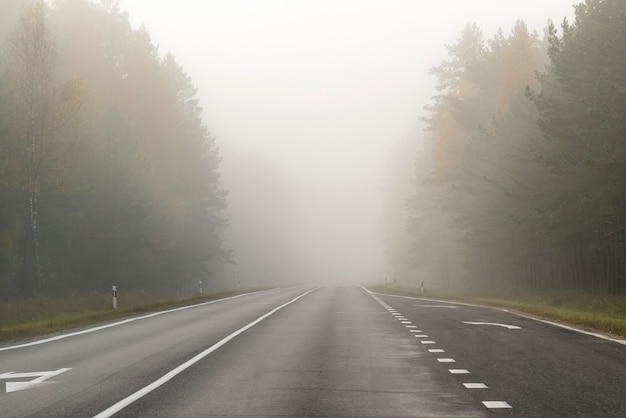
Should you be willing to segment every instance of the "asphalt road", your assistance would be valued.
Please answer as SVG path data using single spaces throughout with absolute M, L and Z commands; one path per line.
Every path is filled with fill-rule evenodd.
M 294 416 L 341 417 L 384 416 L 450 417 L 487 416 L 626 416 L 626 345 L 571 331 L 492 309 L 409 298 L 370 294 L 360 287 L 281 288 L 148 317 L 98 329 L 87 329 L 0 348 L 0 417 L 93 417 Z
M 612 341 L 495 309 L 405 297 L 378 296 L 382 303 L 388 304 L 418 326 L 421 332 L 415 337 L 426 350 L 444 350 L 430 353 L 439 359 L 448 358 L 455 362 L 440 363 L 444 369 L 464 370 L 470 373 L 451 374 L 460 382 L 482 384 L 487 387 L 466 389 L 477 402 L 490 401 L 506 402 L 511 408 L 498 409 L 498 403 L 489 411 L 504 415 L 526 417 L 626 417 L 626 340 Z

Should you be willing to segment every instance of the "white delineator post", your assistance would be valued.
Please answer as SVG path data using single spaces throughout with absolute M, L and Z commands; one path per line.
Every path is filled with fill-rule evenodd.
M 199 293 L 202 294 L 203 294 L 203 291 L 202 280 L 199 280 Z
M 117 289 L 115 285 L 113 285 L 112 288 L 112 299 L 113 309 L 117 309 Z

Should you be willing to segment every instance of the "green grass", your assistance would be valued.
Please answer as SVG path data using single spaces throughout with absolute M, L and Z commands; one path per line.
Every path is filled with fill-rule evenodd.
M 565 292 L 544 294 L 524 293 L 513 295 L 475 295 L 459 297 L 447 295 L 440 295 L 428 293 L 423 296 L 418 289 L 403 287 L 379 286 L 371 286 L 370 290 L 386 293 L 419 297 L 425 297 L 498 307 L 577 327 L 590 331 L 609 334 L 621 338 L 626 337 L 626 295 L 612 295 L 602 294 L 594 295 L 572 292 Z
M 118 309 L 113 311 L 111 294 L 81 295 L 56 298 L 42 298 L 0 302 L 0 343 L 4 343 L 62 331 L 140 314 L 199 303 L 231 296 L 241 292 L 226 292 L 200 295 L 188 298 L 172 298 L 171 296 L 140 293 L 123 295 L 118 297 Z

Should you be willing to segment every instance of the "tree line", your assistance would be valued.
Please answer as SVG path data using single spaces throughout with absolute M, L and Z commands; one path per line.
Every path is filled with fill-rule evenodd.
M 453 45 L 448 46 L 448 58 L 430 71 L 437 81 L 437 95 L 432 98 L 424 117 L 426 151 L 420 151 L 416 160 L 410 195 L 407 200 L 407 234 L 412 242 L 407 249 L 413 268 L 452 286 L 485 291 L 575 291 L 620 293 L 626 291 L 626 30 L 626 2 L 619 0 L 587 0 L 575 7 L 574 23 L 564 20 L 560 26 L 550 23 L 542 37 L 519 20 L 507 37 L 500 31 L 485 42 L 480 27 L 468 24 Z
M 106 291 L 113 283 L 124 289 L 177 292 L 201 280 L 208 281 L 217 263 L 232 262 L 233 253 L 225 247 L 221 234 L 227 223 L 223 216 L 227 194 L 220 186 L 220 154 L 214 139 L 203 122 L 194 84 L 171 54 L 161 57 L 145 28 L 133 29 L 117 1 L 58 0 L 51 3 L 30 0 L 11 23 L 0 50 L 0 294 L 2 298 L 40 296 L 77 292 Z M 18 10 L 19 0 L 4 0 L 0 10 Z

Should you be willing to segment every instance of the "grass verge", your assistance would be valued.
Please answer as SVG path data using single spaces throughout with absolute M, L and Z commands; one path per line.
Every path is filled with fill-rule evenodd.
M 112 300 L 110 294 L 81 295 L 56 298 L 43 298 L 0 302 L 0 343 L 7 343 L 94 324 L 141 314 L 195 304 L 223 298 L 246 292 L 225 292 L 221 293 L 212 293 L 185 298 L 176 298 L 160 295 L 139 293 L 135 294 L 128 294 L 118 297 L 118 310 L 112 310 Z
M 513 295 L 476 295 L 459 297 L 455 296 L 431 294 L 422 295 L 419 289 L 405 287 L 377 286 L 368 287 L 373 291 L 391 294 L 441 299 L 503 308 L 548 320 L 574 326 L 589 331 L 607 334 L 619 338 L 626 338 L 626 296 L 608 295 L 591 295 L 572 292 L 543 294 L 532 294 L 528 293 Z

